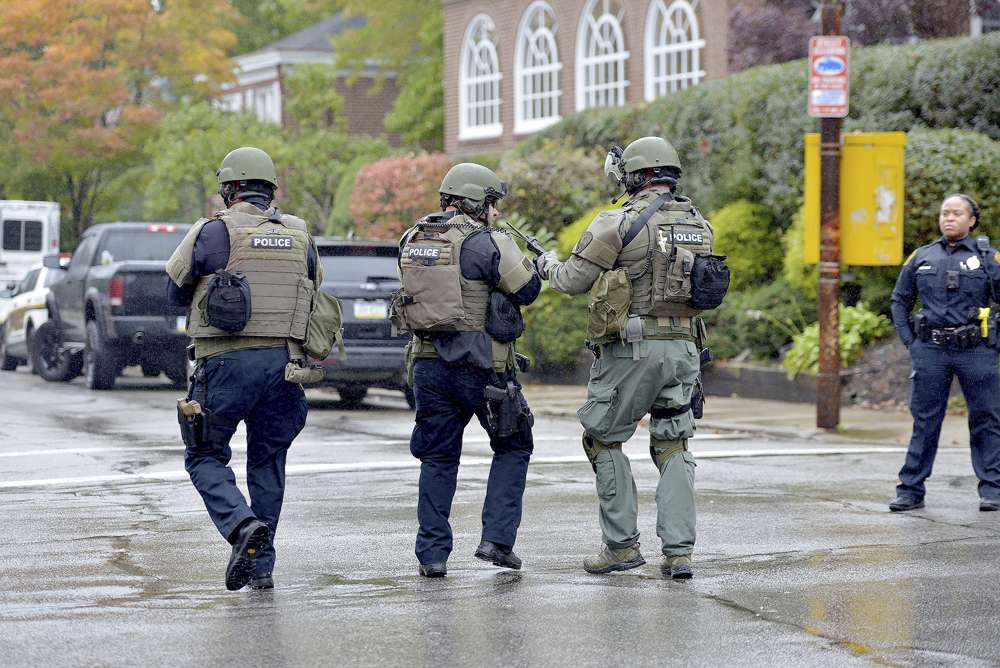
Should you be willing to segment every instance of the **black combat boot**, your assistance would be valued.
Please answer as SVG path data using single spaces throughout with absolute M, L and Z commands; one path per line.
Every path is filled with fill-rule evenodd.
M 274 589 L 274 582 L 271 574 L 267 574 L 265 575 L 259 575 L 252 578 L 250 582 L 250 588 L 254 590 Z
M 900 512 L 923 508 L 925 504 L 923 500 L 910 499 L 898 496 L 888 505 L 891 512 Z
M 479 559 L 500 567 L 516 570 L 520 570 L 522 566 L 522 560 L 512 551 L 512 547 L 505 546 L 483 539 L 473 555 Z
M 420 576 L 431 578 L 445 577 L 447 573 L 446 565 L 443 561 L 439 563 L 425 564 L 420 564 L 419 569 Z
M 255 559 L 268 544 L 270 537 L 270 530 L 265 524 L 255 519 L 251 519 L 243 523 L 237 532 L 233 544 L 232 553 L 226 571 L 226 586 L 228 590 L 233 591 L 239 590 L 248 584 L 255 574 Z

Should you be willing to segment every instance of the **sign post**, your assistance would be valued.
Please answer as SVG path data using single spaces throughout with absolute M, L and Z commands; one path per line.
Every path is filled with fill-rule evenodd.
M 820 174 L 821 184 L 820 210 L 821 220 L 819 276 L 819 371 L 817 377 L 817 428 L 834 429 L 839 425 L 841 396 L 839 334 L 840 234 L 839 203 L 841 119 L 848 114 L 849 84 L 849 39 L 840 35 L 842 6 L 839 0 L 822 0 L 822 36 L 810 39 L 809 115 L 821 118 Z

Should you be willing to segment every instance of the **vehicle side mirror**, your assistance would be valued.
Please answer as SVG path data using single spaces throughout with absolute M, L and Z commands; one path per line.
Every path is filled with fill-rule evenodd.
M 60 256 L 57 254 L 51 254 L 53 255 L 48 255 L 43 258 L 43 266 L 50 269 L 62 269 L 61 260 Z

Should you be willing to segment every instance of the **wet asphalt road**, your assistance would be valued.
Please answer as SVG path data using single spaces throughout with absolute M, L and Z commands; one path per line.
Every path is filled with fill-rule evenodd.
M 228 547 L 214 530 L 183 470 L 172 408 L 179 391 L 134 377 L 113 393 L 88 392 L 81 383 L 49 384 L 22 371 L 0 374 L 0 508 L 5 544 L 0 556 L 0 632 L 4 665 L 247 665 L 642 665 L 1000 665 L 1000 513 L 979 513 L 967 451 L 941 451 L 925 510 L 898 516 L 885 511 L 902 453 L 855 445 L 827 455 L 828 446 L 734 434 L 699 434 L 693 445 L 698 467 L 699 533 L 694 580 L 674 583 L 660 575 L 653 500 L 656 479 L 640 433 L 628 446 L 641 495 L 640 529 L 647 566 L 620 575 L 590 576 L 579 567 L 582 558 L 599 547 L 593 476 L 579 449 L 579 426 L 569 418 L 539 417 L 518 552 L 526 560 L 523 572 L 500 571 L 474 559 L 490 448 L 479 425 L 470 426 L 453 516 L 457 542 L 446 580 L 420 579 L 413 553 L 417 469 L 406 444 L 413 417 L 399 395 L 375 395 L 359 410 L 343 410 L 334 394 L 312 393 L 310 421 L 291 451 L 274 592 L 226 592 L 222 582 Z M 243 467 L 242 432 L 235 439 L 235 467 Z

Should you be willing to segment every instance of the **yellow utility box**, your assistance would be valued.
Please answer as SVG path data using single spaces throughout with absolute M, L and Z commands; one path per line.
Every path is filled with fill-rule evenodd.
M 902 264 L 903 256 L 904 155 L 906 134 L 902 132 L 844 134 L 840 165 L 840 259 L 842 265 L 869 266 Z M 819 259 L 820 237 L 820 136 L 814 132 L 805 136 L 805 223 L 804 247 L 806 263 L 817 263 Z

